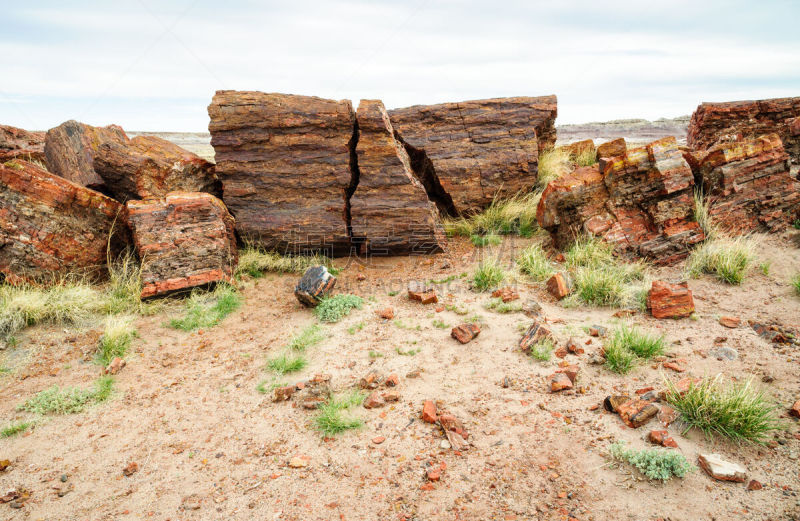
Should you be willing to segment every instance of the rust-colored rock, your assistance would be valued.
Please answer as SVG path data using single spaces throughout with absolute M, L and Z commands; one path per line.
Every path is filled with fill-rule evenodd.
M 458 418 L 451 414 L 447 413 L 443 413 L 438 416 L 438 421 L 444 432 L 453 450 L 460 451 L 468 450 L 470 445 L 467 440 L 469 436 L 462 423 Z
M 294 292 L 295 296 L 301 304 L 307 307 L 316 307 L 320 301 L 331 293 L 336 284 L 337 280 L 335 276 L 328 272 L 327 267 L 320 265 L 307 268 L 295 287 Z
M 99 193 L 62 178 L 24 161 L 14 160 L 0 164 L 0 258 L 0 271 L 10 283 L 17 283 L 84 271 L 95 272 L 106 264 L 109 238 L 114 231 L 111 243 L 112 254 L 119 251 L 124 236 L 115 233 L 122 230 L 119 221 L 113 226 L 124 209 L 119 203 Z
M 673 318 L 675 319 L 689 317 L 695 310 L 692 293 L 688 288 L 688 282 L 684 282 L 673 284 L 659 280 L 655 280 L 652 284 L 647 297 L 647 306 L 654 318 Z
M 800 400 L 797 400 L 792 406 L 790 410 L 789 411 L 789 415 L 798 418 L 800 418 Z
M 377 391 L 373 392 L 365 399 L 363 404 L 364 408 L 369 409 L 377 408 L 381 407 L 385 404 L 385 400 Z
M 437 408 L 435 404 L 432 400 L 425 400 L 423 403 L 422 420 L 428 423 L 436 423 L 438 419 L 437 412 Z
M 121 127 L 114 125 L 103 127 L 96 127 L 71 120 L 49 130 L 46 134 L 44 150 L 48 170 L 51 172 L 85 187 L 100 189 L 104 188 L 104 181 L 94 169 L 93 164 L 94 159 L 101 145 L 107 142 L 113 142 L 123 144 L 129 139 Z
M 719 323 L 725 327 L 734 329 L 739 327 L 741 324 L 741 319 L 737 317 L 725 316 L 721 316 L 719 319 Z
M 619 408 L 624 404 L 632 400 L 628 395 L 608 395 L 604 400 L 603 404 L 605 409 L 610 412 L 618 412 Z
M 672 448 L 677 448 L 678 446 L 676 442 L 672 437 L 668 435 L 668 431 L 664 430 L 653 430 L 648 433 L 648 442 L 665 447 Z
M 637 428 L 646 423 L 658 413 L 658 407 L 652 403 L 646 400 L 637 399 L 633 399 L 618 406 L 616 410 L 623 422 L 631 428 Z
M 618 252 L 628 257 L 645 257 L 657 264 L 670 264 L 687 257 L 690 246 L 704 239 L 704 234 L 693 217 L 694 204 L 692 194 L 694 178 L 673 137 L 658 140 L 643 147 L 631 149 L 621 156 L 602 159 L 597 166 L 579 168 L 570 174 L 552 181 L 544 191 L 537 210 L 537 222 L 552 234 L 556 245 L 562 248 L 567 247 L 578 234 L 586 233 L 600 237 L 613 244 Z
M 739 101 L 719 103 L 702 103 L 692 115 L 688 130 L 687 143 L 690 148 L 697 150 L 705 150 L 723 141 L 741 138 L 748 138 L 771 133 L 777 133 L 783 142 L 784 147 L 795 163 L 800 163 L 800 125 L 797 120 L 800 116 L 800 97 L 749 101 Z
M 545 339 L 554 340 L 551 331 L 540 322 L 535 319 L 523 335 L 519 342 L 519 346 L 522 351 L 527 352 L 536 344 Z
M 749 139 L 720 143 L 702 154 L 695 174 L 710 202 L 709 214 L 716 224 L 728 232 L 745 233 L 756 231 L 781 231 L 800 213 L 800 183 L 790 176 L 789 158 L 778 135 L 770 134 Z
M 332 255 L 347 255 L 350 251 L 351 243 L 348 231 L 347 200 L 355 188 L 355 181 L 351 173 L 351 163 L 355 157 L 355 115 L 349 100 L 335 101 L 314 97 L 241 91 L 217 91 L 209 107 L 211 142 L 215 150 L 216 173 L 222 183 L 224 202 L 236 219 L 236 229 L 242 238 L 268 248 L 289 252 L 320 250 Z
M 569 274 L 559 272 L 550 277 L 546 283 L 546 287 L 549 293 L 559 300 L 560 300 L 567 296 L 571 291 L 571 287 Z
M 473 213 L 487 206 L 497 197 L 510 195 L 532 188 L 537 182 L 539 152 L 554 145 L 556 136 L 554 121 L 557 113 L 557 101 L 555 95 L 535 98 L 525 97 L 489 99 L 402 108 L 389 111 L 394 128 L 405 145 L 411 159 L 412 168 L 440 209 L 448 213 Z
M 430 304 L 438 302 L 438 298 L 434 290 L 428 287 L 423 283 L 413 281 L 408 284 L 408 298 L 422 303 L 423 304 Z
M 591 154 L 593 157 L 596 153 L 596 148 L 594 142 L 590 139 L 579 141 L 562 146 L 564 147 L 561 147 L 565 150 L 574 158 L 578 157 L 584 154 Z
M 550 376 L 549 380 L 550 392 L 554 393 L 559 391 L 572 389 L 573 383 L 565 373 L 557 372 Z
M 221 195 L 214 170 L 214 165 L 194 154 L 166 140 L 153 136 L 137 136 L 128 141 L 111 141 L 101 144 L 96 151 L 93 164 L 94 170 L 102 179 L 107 189 L 118 201 L 125 202 L 132 199 L 156 198 L 164 197 L 170 192 L 206 192 L 217 196 Z
M 627 148 L 624 138 L 617 138 L 597 146 L 596 153 L 596 157 L 598 161 L 602 158 L 608 158 L 625 155 Z
M 492 292 L 492 298 L 499 298 L 505 303 L 510 302 L 516 300 L 520 298 L 519 294 L 513 287 L 508 286 L 501 288 L 497 289 Z
M 378 100 L 361 100 L 356 115 L 358 131 L 356 150 L 357 157 L 358 181 L 349 203 L 352 233 L 355 241 L 371 254 L 431 253 L 444 250 L 445 238 L 436 207 L 428 198 L 425 188 L 415 176 L 406 150 L 395 136 L 394 130 L 382 102 Z
M 207 193 L 174 192 L 161 199 L 153 199 L 142 201 L 127 201 L 128 220 L 132 230 L 137 253 L 142 260 L 142 298 L 163 294 L 220 281 L 232 282 L 233 272 L 238 262 L 238 256 L 234 231 L 234 220 L 219 199 Z
M 466 344 L 476 337 L 477 337 L 481 330 L 477 324 L 465 323 L 454 327 L 451 331 L 451 337 L 455 339 L 462 344 Z
M 17 158 L 29 161 L 45 162 L 44 148 L 45 132 L 33 132 L 7 125 L 0 125 L 0 163 Z

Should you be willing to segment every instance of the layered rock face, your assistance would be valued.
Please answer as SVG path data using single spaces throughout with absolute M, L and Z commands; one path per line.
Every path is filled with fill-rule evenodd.
M 167 193 L 175 191 L 192 192 L 205 192 L 220 196 L 213 164 L 186 150 L 166 140 L 152 136 L 138 136 L 128 141 L 112 141 L 101 144 L 95 154 L 93 165 L 95 171 L 102 179 L 108 190 L 118 201 L 125 202 L 132 199 L 141 199 L 166 196 Z
M 538 152 L 554 145 L 556 135 L 554 123 L 557 112 L 557 101 L 555 95 L 535 98 L 525 97 L 492 99 L 409 107 L 389 111 L 392 124 L 405 145 L 411 159 L 413 169 L 440 210 L 453 214 L 467 214 L 476 212 L 489 205 L 495 197 L 511 195 L 534 186 L 538 178 Z
M 540 225 L 551 233 L 557 246 L 566 248 L 578 234 L 586 233 L 598 236 L 612 243 L 620 253 L 633 257 L 646 257 L 658 264 L 669 264 L 686 257 L 690 246 L 704 239 L 704 234 L 693 218 L 693 204 L 692 190 L 694 179 L 691 169 L 682 156 L 674 138 L 665 138 L 642 147 L 631 149 L 620 156 L 602 159 L 597 166 L 579 168 L 573 172 L 550 183 L 544 191 L 537 210 L 537 219 Z
M 47 167 L 49 171 L 82 186 L 93 188 L 102 188 L 104 183 L 102 178 L 96 173 L 93 167 L 94 158 L 100 146 L 107 142 L 126 143 L 128 139 L 122 128 L 115 125 L 104 127 L 95 127 L 72 120 L 47 131 L 44 149 Z
M 429 200 L 425 190 L 412 171 L 409 158 L 404 148 L 395 137 L 393 128 L 382 102 L 378 100 L 361 100 L 356 114 L 358 137 L 356 148 L 357 158 L 358 181 L 349 203 L 352 235 L 356 242 L 362 241 L 368 252 L 379 254 L 430 253 L 443 250 L 444 234 L 435 205 Z
M 329 100 L 314 97 L 237 91 L 217 91 L 208 110 L 211 121 L 209 127 L 216 156 L 216 172 L 223 186 L 224 201 L 236 219 L 237 230 L 242 238 L 268 248 L 289 252 L 320 250 L 332 255 L 346 254 L 351 250 L 345 203 L 355 187 L 351 174 L 351 161 L 355 160 L 354 145 L 355 115 L 350 102 Z
M 9 282 L 35 281 L 62 274 L 91 271 L 105 265 L 110 237 L 112 253 L 118 249 L 117 236 L 111 232 L 122 225 L 116 220 L 123 208 L 119 203 L 101 194 L 55 175 L 27 162 L 15 160 L 0 164 L 0 262 L 0 270 Z
M 4 162 L 11 159 L 18 158 L 26 160 L 45 161 L 44 150 L 45 132 L 32 132 L 15 127 L 4 125 L 0 125 L 0 162 Z
M 698 181 L 711 202 L 709 213 L 715 223 L 725 230 L 742 233 L 754 231 L 774 231 L 782 229 L 800 213 L 800 183 L 791 177 L 788 156 L 777 133 L 755 138 L 721 143 L 704 152 L 695 155 L 696 167 L 695 171 Z
M 142 261 L 142 298 L 163 294 L 220 281 L 231 281 L 238 259 L 233 219 L 221 201 L 209 193 L 176 192 L 168 194 L 165 198 L 126 202 L 127 216 L 137 253 Z
M 720 103 L 702 103 L 692 115 L 687 136 L 687 143 L 693 150 L 703 150 L 730 138 L 750 138 L 769 133 L 777 133 L 783 142 L 784 147 L 794 163 L 800 164 L 800 97 L 751 101 L 739 101 Z

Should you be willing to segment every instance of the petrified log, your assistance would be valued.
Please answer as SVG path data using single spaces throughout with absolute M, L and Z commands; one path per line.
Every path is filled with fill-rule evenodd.
M 754 231 L 776 231 L 782 229 L 795 218 L 800 210 L 800 183 L 791 177 L 788 156 L 778 135 L 773 134 L 731 142 L 723 142 L 702 153 L 694 155 L 698 165 L 696 175 L 711 203 L 709 213 L 716 224 L 729 231 L 743 233 Z
M 350 199 L 350 208 L 352 235 L 356 241 L 363 241 L 369 252 L 379 254 L 427 253 L 441 251 L 445 241 L 444 234 L 435 205 L 428 198 L 424 188 L 414 175 L 405 149 L 395 138 L 393 128 L 382 102 L 378 100 L 361 100 L 356 115 L 358 130 L 357 152 L 358 184 Z
M 800 101 L 800 97 L 793 97 L 751 101 L 739 101 L 720 103 L 702 103 L 692 115 L 689 126 L 687 138 L 687 145 L 694 150 L 708 149 L 719 142 L 753 137 L 776 132 L 783 142 L 784 147 L 794 163 L 800 163 Z
M 103 187 L 103 179 L 94 171 L 93 164 L 95 154 L 102 143 L 109 142 L 125 143 L 128 139 L 121 127 L 114 125 L 103 127 L 95 127 L 71 120 L 47 131 L 44 149 L 48 171 L 86 187 L 98 189 Z
M 329 295 L 335 286 L 337 278 L 329 272 L 325 266 L 320 265 L 310 267 L 305 271 L 295 288 L 294 293 L 299 302 L 305 306 L 310 307 L 316 307 L 322 299 Z
M 32 164 L 17 159 L 0 165 L 0 271 L 10 283 L 35 282 L 52 276 L 78 272 L 96 273 L 106 262 L 109 245 L 111 253 L 118 251 L 122 237 L 113 232 L 121 227 L 114 224 L 123 207 L 111 198 L 50 173 Z
M 625 154 L 627 147 L 624 138 L 619 138 L 603 143 L 596 148 L 596 157 L 598 161 L 604 157 L 613 157 Z
M 208 109 L 211 120 L 209 126 L 217 162 L 216 172 L 223 186 L 223 199 L 236 219 L 237 230 L 242 238 L 268 248 L 290 252 L 323 251 L 331 255 L 347 254 L 351 249 L 345 203 L 355 186 L 350 167 L 355 155 L 355 116 L 350 101 L 338 101 L 306 96 L 237 91 L 217 91 Z
M 128 141 L 112 141 L 101 144 L 96 152 L 93 165 L 95 171 L 103 180 L 108 190 L 118 201 L 125 202 L 132 199 L 165 197 L 168 192 L 206 192 L 217 196 L 221 195 L 214 170 L 214 165 L 194 154 L 170 142 L 155 136 L 137 136 Z
M 38 161 L 43 162 L 45 158 L 44 153 L 44 148 L 45 132 L 32 132 L 16 127 L 4 125 L 0 125 L 0 162 L 4 162 L 16 158 L 32 161 Z
M 536 98 L 524 97 L 491 99 L 408 107 L 389 111 L 392 124 L 405 145 L 411 159 L 412 167 L 429 194 L 442 211 L 449 213 L 473 213 L 489 205 L 496 197 L 510 195 L 532 188 L 538 179 L 538 152 L 554 145 L 556 136 L 554 123 L 557 112 L 557 101 L 555 95 Z
M 669 264 L 682 259 L 688 254 L 688 247 L 704 239 L 704 234 L 693 218 L 694 206 L 692 192 L 694 181 L 691 169 L 682 156 L 674 137 L 659 140 L 640 148 L 629 149 L 623 156 L 603 158 L 597 166 L 579 168 L 570 174 L 552 181 L 546 188 L 537 209 L 537 222 L 552 234 L 557 247 L 567 247 L 578 234 L 585 233 L 599 236 L 615 245 L 618 252 L 631 257 L 648 257 L 658 264 Z
M 231 282 L 238 259 L 234 229 L 234 220 L 220 200 L 211 194 L 195 192 L 174 192 L 161 199 L 131 200 L 126 203 L 127 215 L 137 253 L 142 261 L 142 298 L 163 294 L 220 281 Z

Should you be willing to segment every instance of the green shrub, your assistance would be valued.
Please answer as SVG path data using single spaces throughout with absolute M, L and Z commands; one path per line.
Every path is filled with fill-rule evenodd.
M 515 301 L 507 302 L 503 302 L 502 298 L 492 298 L 489 302 L 485 304 L 486 308 L 497 312 L 502 314 L 522 311 L 522 304 L 519 300 Z
M 689 276 L 695 278 L 704 273 L 712 274 L 726 283 L 737 285 L 742 283 L 750 267 L 757 259 L 756 253 L 758 246 L 757 242 L 754 238 L 745 236 L 736 238 L 725 237 L 720 235 L 716 238 L 706 241 L 701 245 L 694 249 L 687 260 L 687 271 Z
M 666 481 L 675 476 L 681 478 L 690 472 L 694 471 L 695 467 L 687 461 L 685 457 L 679 452 L 661 449 L 637 450 L 627 449 L 622 441 L 611 445 L 609 451 L 612 458 L 632 465 L 650 479 Z
M 93 389 L 67 388 L 62 389 L 57 386 L 53 386 L 38 393 L 18 407 L 18 409 L 42 415 L 53 414 L 69 414 L 81 412 L 90 404 L 104 402 L 110 397 L 113 391 L 114 379 L 108 375 L 97 380 Z
M 599 268 L 613 265 L 617 262 L 614 257 L 613 248 L 610 244 L 594 236 L 588 235 L 579 235 L 565 254 L 565 263 L 568 268 L 590 267 Z
M 363 304 L 363 298 L 350 294 L 339 294 L 332 296 L 323 298 L 318 305 L 314 309 L 314 313 L 321 322 L 332 323 L 337 322 L 346 316 L 354 309 L 360 309 Z
M 240 307 L 241 299 L 236 289 L 228 284 L 218 284 L 212 292 L 197 290 L 193 291 L 185 303 L 186 313 L 182 319 L 172 319 L 169 326 L 184 331 L 191 331 L 201 328 L 209 328 L 217 325 L 226 317 Z
M 112 316 L 106 317 L 103 336 L 100 338 L 97 358 L 99 363 L 103 365 L 108 365 L 116 356 L 121 358 L 125 356 L 136 334 L 131 317 L 117 316 Z
M 605 360 L 606 367 L 611 371 L 621 374 L 626 374 L 631 371 L 639 359 L 648 359 L 663 353 L 665 349 L 665 342 L 663 337 L 650 334 L 641 330 L 635 326 L 628 326 L 624 324 L 614 330 L 604 344 Z
M 20 422 L 18 423 L 14 423 L 0 430 L 0 437 L 4 438 L 8 438 L 14 436 L 23 432 L 27 430 L 33 423 L 27 422 Z
M 549 278 L 554 272 L 552 263 L 547 258 L 542 248 L 539 244 L 533 244 L 522 251 L 516 261 L 521 271 L 529 276 L 536 281 L 541 282 Z
M 473 288 L 482 292 L 495 287 L 501 283 L 506 277 L 506 273 L 502 266 L 500 261 L 495 257 L 490 257 L 481 262 L 476 269 L 473 275 Z

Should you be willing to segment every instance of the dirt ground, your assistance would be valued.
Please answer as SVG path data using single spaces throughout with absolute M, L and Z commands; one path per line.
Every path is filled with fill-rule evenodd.
M 91 361 L 100 329 L 37 327 L 22 333 L 18 347 L 0 351 L 0 364 L 11 370 L 0 377 L 0 425 L 29 418 L 37 423 L 27 434 L 0 440 L 0 459 L 11 459 L 12 467 L 0 474 L 0 493 L 19 486 L 32 491 L 31 499 L 18 509 L 0 503 L 0 519 L 309 520 L 748 520 L 800 519 L 800 426 L 784 412 L 800 397 L 800 354 L 797 347 L 778 347 L 762 339 L 747 325 L 748 319 L 800 329 L 800 301 L 787 282 L 800 268 L 800 231 L 766 238 L 760 255 L 770 265 L 769 276 L 756 269 L 741 287 L 727 286 L 709 277 L 689 281 L 695 296 L 697 320 L 656 320 L 640 312 L 628 320 L 667 336 L 669 354 L 686 360 L 687 372 L 679 375 L 656 365 L 643 365 L 624 377 L 588 362 L 603 342 L 586 334 L 585 326 L 618 324 L 613 309 L 563 308 L 538 285 L 519 278 L 514 284 L 524 300 L 538 300 L 562 345 L 571 335 L 585 345 L 586 353 L 565 358 L 581 367 L 574 390 L 551 395 L 546 383 L 560 359 L 537 363 L 516 348 L 522 329 L 532 322 L 522 313 L 500 314 L 483 308 L 490 295 L 470 291 L 466 277 L 484 251 L 456 239 L 446 255 L 373 259 L 367 265 L 341 258 L 337 289 L 365 297 L 365 305 L 337 324 L 323 326 L 328 339 L 307 351 L 308 368 L 283 380 L 302 383 L 319 373 L 331 374 L 334 389 L 351 389 L 368 371 L 399 374 L 401 401 L 376 409 L 355 409 L 365 427 L 326 440 L 312 428 L 314 414 L 293 401 L 277 403 L 255 388 L 270 377 L 264 362 L 281 351 L 293 333 L 316 321 L 311 312 L 299 305 L 292 293 L 297 275 L 273 275 L 240 284 L 245 304 L 216 328 L 189 333 L 168 328 L 165 322 L 182 311 L 178 301 L 136 323 L 139 334 L 125 368 L 118 374 L 114 399 L 71 416 L 39 417 L 16 411 L 17 404 L 52 384 L 89 387 L 101 369 Z M 746 491 L 746 485 L 714 481 L 701 470 L 663 484 L 651 482 L 627 465 L 611 464 L 606 453 L 611 442 L 624 439 L 633 448 L 647 448 L 646 432 L 660 426 L 656 420 L 638 429 L 627 428 L 617 416 L 595 407 L 608 395 L 652 386 L 659 390 L 667 379 L 720 374 L 743 379 L 752 377 L 779 403 L 786 428 L 770 446 L 743 446 L 671 425 L 668 430 L 691 463 L 700 452 L 716 452 L 747 467 L 749 478 L 763 482 L 763 490 Z M 442 447 L 442 430 L 419 419 L 424 399 L 433 399 L 464 422 L 472 447 L 459 453 Z M 404 289 L 410 280 L 444 279 L 453 274 L 456 280 L 438 286 L 439 301 L 468 309 L 466 316 L 408 300 Z M 477 314 L 482 317 L 482 333 L 463 346 L 450 337 L 450 328 Z M 708 354 L 718 336 L 739 353 L 738 359 L 724 362 Z M 507 238 L 500 249 L 507 259 L 526 244 L 526 239 Z M 721 314 L 742 318 L 743 326 L 730 330 L 717 323 Z M 682 266 L 654 270 L 657 278 L 680 279 Z M 444 468 L 440 481 L 428 484 L 426 468 Z M 390 306 L 395 310 L 394 321 L 381 320 L 375 311 Z M 295 455 L 307 458 L 307 466 L 294 469 L 287 464 Z M 139 472 L 124 477 L 122 468 L 136 461 Z M 450 327 L 434 327 L 435 319 Z

